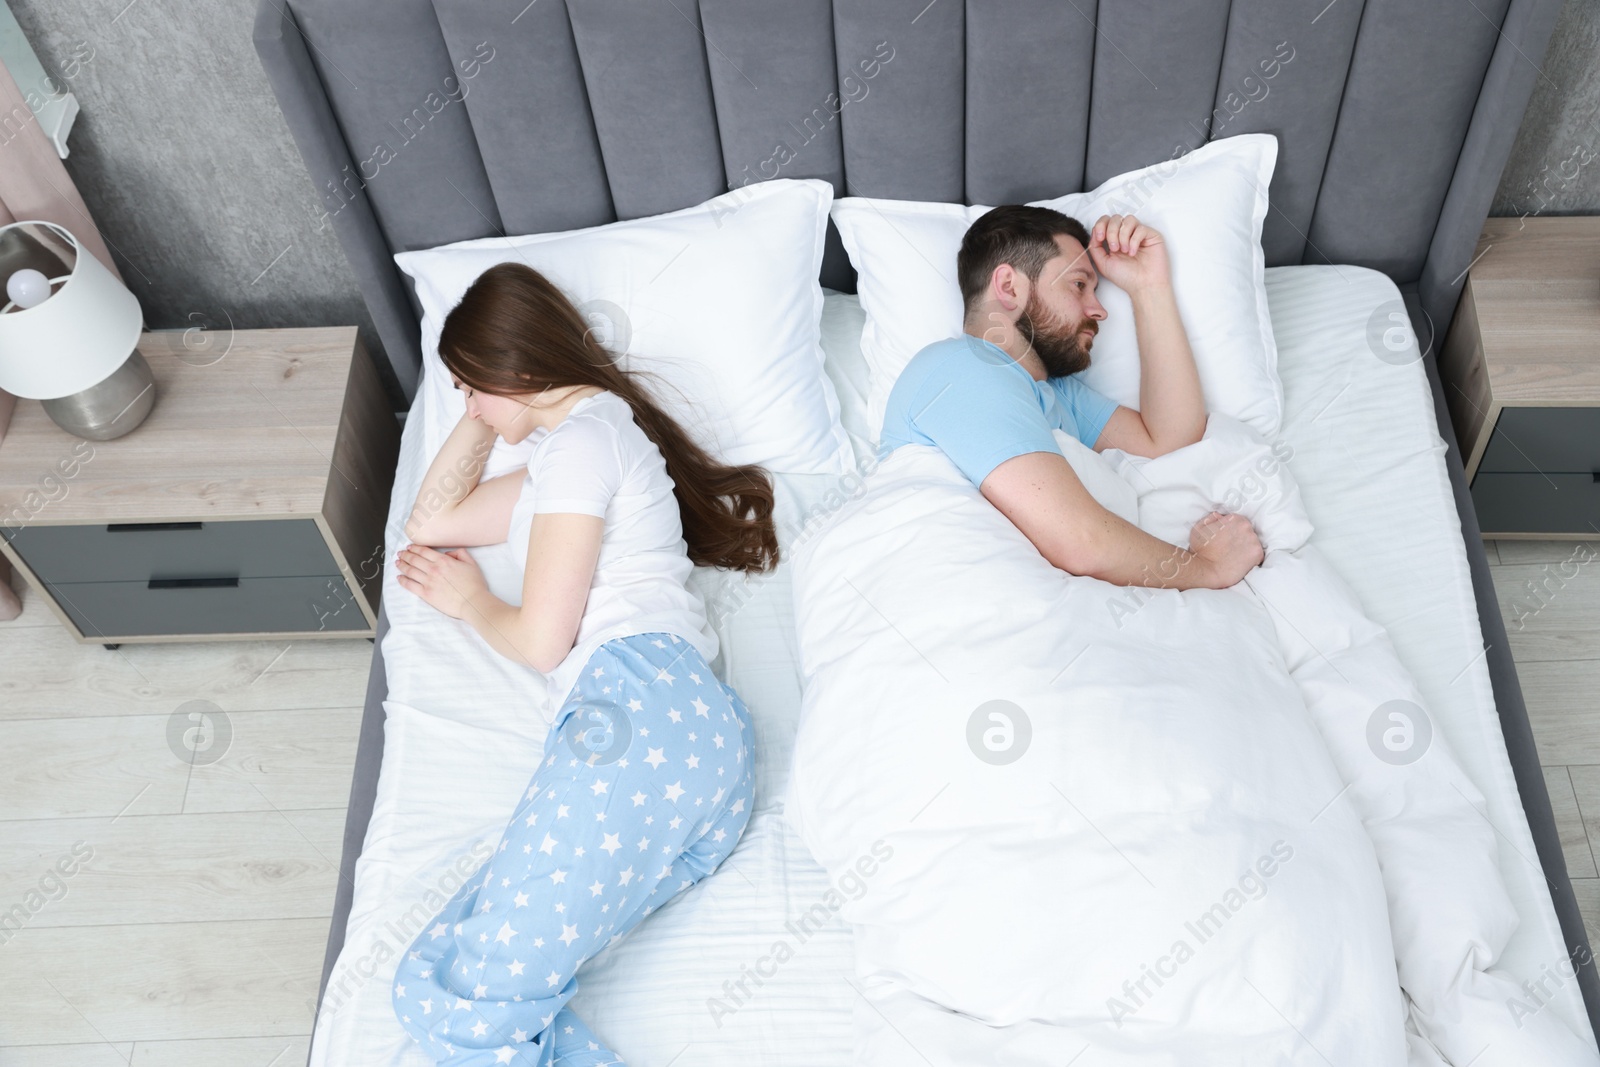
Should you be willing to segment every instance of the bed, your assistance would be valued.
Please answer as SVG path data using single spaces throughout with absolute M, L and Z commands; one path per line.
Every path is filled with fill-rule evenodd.
M 1154 4 L 932 3 L 666 3 L 624 7 L 614 0 L 520 5 L 385 3 L 350 0 L 263 0 L 255 32 L 258 49 L 384 342 L 399 403 L 415 396 L 420 368 L 418 306 L 391 254 L 476 236 L 553 231 L 657 213 L 702 201 L 772 153 L 766 142 L 834 89 L 839 65 L 865 42 L 893 39 L 903 63 L 807 143 L 783 176 L 822 178 L 853 195 L 976 203 L 1014 201 L 1081 188 L 1219 135 L 1272 131 L 1283 146 L 1263 242 L 1286 404 L 1284 433 L 1321 548 L 1392 636 L 1405 664 L 1445 716 L 1441 726 L 1490 806 L 1504 875 L 1522 917 L 1505 965 L 1532 980 L 1573 959 L 1579 976 L 1550 985 L 1549 1009 L 1591 1040 L 1600 992 L 1565 868 L 1431 356 L 1400 366 L 1375 363 L 1364 326 L 1381 305 L 1402 298 L 1427 350 L 1449 320 L 1475 241 L 1559 6 L 1546 0 L 1492 4 Z M 832 888 L 782 819 L 786 756 L 800 702 L 788 577 L 781 569 L 720 626 L 720 670 L 755 712 L 761 786 L 752 826 L 726 869 L 588 966 L 576 1009 L 631 1062 L 848 1062 L 851 1039 L 850 935 L 843 923 L 792 924 Z M 399 591 L 389 573 L 354 785 L 312 1063 L 422 1063 L 392 1019 L 385 972 L 414 931 L 411 904 L 481 858 L 537 753 L 540 732 L 513 712 L 532 699 L 526 678 Z M 827 299 L 824 344 L 857 455 L 869 450 L 857 306 L 842 292 Z M 394 123 L 483 41 L 520 61 L 486 65 L 468 93 L 400 130 Z M 1062 70 L 1060 106 L 1010 116 L 1006 90 L 1011 78 Z M 839 490 L 836 476 L 779 476 L 780 519 L 795 520 Z M 1235 93 L 1257 54 L 1286 39 L 1297 43 L 1295 63 L 1257 99 Z M 411 412 L 397 472 L 390 538 L 426 463 Z M 465 701 L 432 661 L 464 668 L 500 699 Z M 850 290 L 850 267 L 837 246 L 822 268 L 824 285 Z M 514 560 L 479 557 L 501 580 Z M 375 166 L 373 146 L 388 139 L 398 147 Z M 1002 112 L 1029 137 L 990 120 Z M 711 597 L 720 576 L 699 575 Z

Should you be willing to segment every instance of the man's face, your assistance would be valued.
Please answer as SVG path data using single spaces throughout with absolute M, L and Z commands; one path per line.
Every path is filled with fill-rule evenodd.
M 1028 300 L 1015 326 L 1023 338 L 1037 353 L 1049 377 L 1062 377 L 1084 371 L 1091 363 L 1090 351 L 1099 323 L 1107 313 L 1094 295 L 1098 279 L 1083 245 L 1068 235 L 1058 235 L 1054 238 L 1061 253 L 1047 262 L 1030 291 Z

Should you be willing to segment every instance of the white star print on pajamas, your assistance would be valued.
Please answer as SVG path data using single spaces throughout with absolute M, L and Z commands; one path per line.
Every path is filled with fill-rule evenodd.
M 749 818 L 753 800 L 752 736 L 748 713 L 736 694 L 718 680 L 692 645 L 671 634 L 647 634 L 610 641 L 595 652 L 564 702 L 546 739 L 545 754 L 491 859 L 452 898 L 399 962 L 393 993 L 394 1009 L 402 1024 L 434 1059 L 451 1067 L 510 1064 L 520 1067 L 594 1067 L 622 1062 L 568 1009 L 579 967 L 654 911 L 710 873 L 731 853 Z M 598 758 L 573 741 L 572 714 L 598 708 L 606 721 L 627 725 Z

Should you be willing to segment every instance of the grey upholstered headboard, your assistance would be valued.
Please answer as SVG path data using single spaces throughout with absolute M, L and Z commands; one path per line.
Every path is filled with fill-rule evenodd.
M 570 229 L 679 209 L 760 177 L 822 177 L 841 194 L 991 204 L 1077 191 L 1223 136 L 1265 130 L 1281 140 L 1263 240 L 1269 265 L 1335 261 L 1375 267 L 1410 289 L 1440 332 L 1445 328 L 1562 0 L 660 0 L 261 0 L 254 40 L 355 273 L 407 403 L 420 369 L 418 307 L 390 254 L 475 237 Z M 849 266 L 835 245 L 823 282 L 851 288 Z

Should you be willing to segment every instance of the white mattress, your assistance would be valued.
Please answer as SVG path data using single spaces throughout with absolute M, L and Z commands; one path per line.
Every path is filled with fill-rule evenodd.
M 1380 273 L 1351 267 L 1299 266 L 1266 271 L 1286 402 L 1284 438 L 1321 546 L 1393 639 L 1463 765 L 1486 796 L 1501 847 L 1501 866 L 1523 919 L 1503 963 L 1520 978 L 1558 972 L 1566 955 L 1499 730 L 1461 535 L 1423 366 L 1385 362 L 1368 345 L 1368 322 L 1399 293 Z M 802 914 L 827 902 L 833 887 L 783 821 L 783 800 L 800 699 L 788 567 L 747 585 L 705 571 L 696 575 L 709 600 L 733 608 L 717 625 L 723 648 L 716 667 L 752 710 L 757 736 L 757 804 L 748 831 L 727 864 L 584 967 L 574 1008 L 634 1067 L 670 1064 L 846 1064 L 850 1057 L 854 993 L 849 930 L 834 916 L 814 934 L 797 925 Z M 463 624 L 443 617 L 397 586 L 387 567 L 384 596 L 391 627 L 383 646 L 389 682 L 385 749 L 372 819 L 359 863 L 345 946 L 331 976 L 313 1043 L 313 1065 L 428 1064 L 391 1015 L 389 990 L 395 962 L 430 912 L 424 894 L 453 892 L 452 863 L 467 870 L 488 853 L 538 758 L 544 731 L 541 677 L 494 654 Z M 866 457 L 866 369 L 855 344 L 862 318 L 854 297 L 828 297 L 823 340 L 852 441 Z M 778 476 L 780 536 L 785 546 L 814 528 L 855 484 L 848 476 Z M 401 527 L 433 449 L 416 410 L 408 417 L 389 520 L 388 545 L 402 545 Z M 502 545 L 474 551 L 497 594 L 516 600 L 521 563 Z M 1576 983 L 1568 979 L 1547 1006 L 1581 1034 L 1591 1034 Z M 518 457 L 510 450 L 491 459 L 490 476 Z

